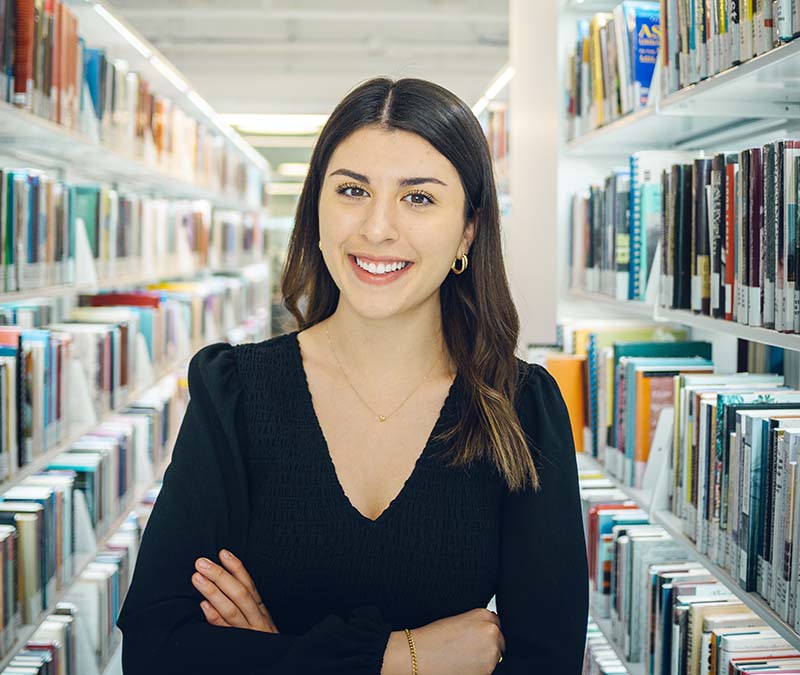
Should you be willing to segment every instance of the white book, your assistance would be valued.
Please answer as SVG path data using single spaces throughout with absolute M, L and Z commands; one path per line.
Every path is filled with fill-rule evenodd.
M 720 638 L 718 656 L 719 673 L 728 673 L 731 659 L 742 656 L 778 653 L 782 650 L 790 652 L 791 648 L 787 642 L 771 629 L 753 629 L 737 633 L 723 634 Z

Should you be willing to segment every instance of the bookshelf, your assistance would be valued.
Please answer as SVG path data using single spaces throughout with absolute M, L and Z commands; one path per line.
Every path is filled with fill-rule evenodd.
M 58 603 L 66 599 L 72 585 L 89 563 L 93 561 L 96 553 L 76 553 L 74 565 L 75 573 L 71 581 L 58 591 L 51 605 L 39 614 L 32 623 L 21 626 L 18 630 L 18 636 L 15 646 L 8 655 L 0 660 L 0 672 L 9 664 L 17 651 L 21 649 Z M 44 469 L 54 457 L 65 450 L 83 435 L 104 421 L 100 419 L 95 423 L 87 426 L 44 454 L 35 459 L 12 478 L 0 484 L 0 493 L 4 492 L 28 476 Z M 146 492 L 153 486 L 149 483 L 135 485 L 131 494 L 122 506 L 119 514 L 106 527 L 106 531 L 96 539 L 96 549 L 100 551 L 123 523 L 134 506 L 140 502 Z M 181 356 L 159 370 L 152 380 L 129 395 L 119 407 L 107 413 L 104 417 L 110 417 L 137 400 L 148 389 L 154 386 L 163 378 L 181 367 L 191 355 Z M 169 453 L 159 466 L 154 467 L 154 477 L 156 481 L 160 479 L 168 466 L 180 426 L 179 424 L 168 443 Z M 100 665 L 100 673 L 108 667 L 121 640 L 118 639 L 118 644 L 112 649 L 107 662 Z M 196 341 L 192 346 L 192 354 L 203 346 L 202 341 Z
M 648 302 L 642 301 L 619 300 L 603 294 L 590 292 L 580 289 L 570 289 L 567 293 L 567 299 L 577 303 L 590 303 L 604 307 L 609 310 L 624 316 L 628 317 L 632 316 L 638 318 L 652 319 L 654 315 L 654 306 Z
M 171 98 L 182 108 L 209 128 L 221 134 L 229 146 L 260 171 L 268 170 L 268 164 L 263 156 L 241 138 L 230 126 L 223 122 L 216 111 L 192 88 L 191 84 L 167 59 L 163 54 L 104 0 L 68 0 L 69 7 L 78 18 L 81 33 L 89 44 L 104 44 L 114 57 L 123 59 L 130 64 L 131 69 L 137 71 L 163 93 Z
M 215 173 L 207 170 L 203 178 L 188 153 L 178 157 L 167 151 L 161 161 L 151 141 L 134 148 L 127 138 L 99 141 L 99 122 L 89 114 L 79 121 L 80 132 L 0 100 L 0 165 L 8 167 L 33 167 L 73 183 L 91 181 L 133 192 L 139 196 L 208 202 L 215 210 L 245 211 L 263 218 L 265 208 L 262 204 L 263 181 L 269 174 L 269 163 L 222 119 L 167 59 L 103 0 L 63 0 L 78 19 L 78 32 L 89 47 L 103 47 L 109 59 L 122 59 L 149 84 L 150 90 L 170 99 L 171 104 L 215 134 L 214 151 L 225 146 L 225 170 Z M 236 269 L 261 261 L 248 254 L 233 256 L 224 251 L 218 262 L 202 268 L 196 255 L 187 253 L 157 259 L 119 258 L 115 270 L 96 269 L 89 275 L 76 273 L 77 282 L 0 294 L 0 303 L 45 297 L 69 299 L 81 292 L 93 293 L 101 289 L 139 287 L 165 279 Z M 41 454 L 0 485 L 0 494 L 43 469 L 78 439 L 137 400 L 164 377 L 184 367 L 193 354 L 207 342 L 226 338 L 225 333 L 205 332 L 207 339 L 179 342 L 181 355 L 153 372 L 153 368 L 146 362 L 123 400 L 91 423 L 73 423 L 63 441 Z M 76 581 L 94 559 L 95 553 L 74 553 L 72 578 L 53 596 L 49 606 L 30 623 L 19 627 L 14 645 L 0 663 L 2 672 L 54 609 L 57 603 L 68 599 Z M 95 543 L 100 552 L 153 484 L 144 481 L 131 486 L 116 517 L 109 516 L 97 532 Z M 85 675 L 120 672 L 121 633 L 115 629 L 115 639 L 105 660 Z M 167 456 L 152 472 L 157 480 L 167 468 L 179 426 L 165 448 Z M 248 331 L 260 318 L 257 312 L 226 334 Z M 82 259 L 75 253 L 76 268 Z M 213 185 L 227 185 L 226 190 Z
M 659 87 L 652 88 L 650 105 L 573 138 L 567 138 L 568 125 L 563 106 L 534 109 L 537 115 L 558 115 L 562 134 L 544 151 L 515 136 L 515 152 L 554 153 L 555 162 L 547 167 L 559 174 L 557 214 L 559 233 L 558 311 L 562 316 L 579 317 L 576 307 L 590 307 L 593 315 L 611 318 L 638 317 L 687 326 L 695 338 L 713 341 L 714 363 L 720 372 L 735 372 L 738 339 L 787 349 L 785 365 L 787 382 L 796 385 L 798 359 L 800 355 L 800 334 L 786 333 L 718 319 L 693 312 L 613 299 L 603 295 L 567 288 L 569 201 L 571 194 L 585 189 L 591 183 L 601 183 L 615 167 L 626 166 L 630 154 L 643 150 L 680 150 L 703 151 L 707 157 L 722 151 L 734 152 L 781 138 L 800 138 L 800 90 L 794 85 L 800 62 L 800 40 L 794 40 L 669 95 L 659 96 Z M 607 473 L 604 466 L 587 455 L 578 457 L 582 467 L 601 470 L 620 490 L 647 510 L 653 523 L 662 526 L 682 548 L 730 589 L 732 593 L 796 649 L 800 649 L 800 635 L 757 594 L 745 591 L 727 571 L 711 561 L 683 531 L 683 522 L 669 511 L 651 507 L 651 493 L 631 488 Z M 563 90 L 567 66 L 564 57 L 578 18 L 586 18 L 599 11 L 610 11 L 617 3 L 580 3 L 564 0 L 557 21 L 559 65 L 559 85 Z M 518 72 L 513 86 L 525 85 L 535 89 L 550 82 L 519 63 L 513 63 Z M 610 638 L 608 622 L 595 620 L 615 650 L 620 651 Z M 543 200 L 540 189 L 533 188 L 532 203 Z M 633 673 L 640 664 L 626 665 Z M 541 11 L 542 21 L 550 16 Z
M 630 675 L 646 675 L 643 663 L 631 663 L 627 660 L 623 651 L 612 639 L 611 620 L 601 619 L 597 619 L 592 616 L 592 620 L 596 624 L 606 638 L 611 649 L 616 653 L 617 657 L 624 666 Z
M 644 491 L 635 489 L 624 484 L 605 471 L 605 466 L 595 459 L 588 456 L 579 456 L 579 463 L 584 468 L 600 471 L 621 491 L 647 511 L 652 522 L 660 526 L 669 533 L 672 538 L 684 548 L 691 557 L 705 567 L 737 597 L 769 626 L 796 649 L 800 649 L 800 634 L 797 633 L 775 613 L 773 609 L 758 595 L 744 590 L 727 571 L 713 562 L 705 555 L 699 552 L 694 543 L 683 533 L 680 519 L 667 510 L 650 510 L 650 496 Z
M 649 106 L 622 117 L 567 142 L 565 151 L 574 156 L 620 156 L 647 149 L 706 149 L 766 134 L 773 137 L 800 124 L 800 96 L 786 85 L 790 77 L 800 66 L 800 42 L 795 40 L 709 78 L 655 101 Z
M 84 134 L 77 132 L 4 102 L 0 101 L 0 156 L 10 161 L 25 163 L 33 162 L 42 167 L 61 170 L 84 179 L 121 182 L 132 189 L 158 196 L 176 199 L 206 200 L 219 208 L 247 208 L 238 196 L 219 192 L 201 185 L 192 183 L 175 176 L 119 149 L 108 147 Z
M 39 627 L 53 611 L 57 604 L 66 600 L 72 585 L 80 576 L 88 564 L 94 560 L 95 553 L 75 555 L 75 573 L 70 583 L 65 586 L 58 591 L 51 606 L 41 612 L 34 622 L 19 627 L 16 645 L 6 657 L 0 659 L 0 673 L 7 667 L 19 649 L 23 648 L 25 644 L 33 635 Z M 119 516 L 112 522 L 107 533 L 97 539 L 97 549 L 101 551 L 110 538 L 126 520 L 131 510 L 141 500 L 152 485 L 146 484 L 135 487 L 132 494 L 124 504 Z M 111 651 L 109 658 L 105 663 L 99 664 L 99 671 L 103 672 L 111 661 L 117 649 L 121 644 L 120 633 L 116 630 L 117 643 Z M 155 479 L 160 480 L 169 463 L 169 457 L 155 470 Z M 172 448 L 177 437 L 177 433 L 169 440 L 168 447 Z

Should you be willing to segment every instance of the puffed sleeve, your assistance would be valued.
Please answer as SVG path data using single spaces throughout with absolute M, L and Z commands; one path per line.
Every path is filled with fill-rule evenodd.
M 567 409 L 555 380 L 542 366 L 520 363 L 521 375 L 516 407 L 539 473 L 540 487 L 537 492 L 530 488 L 514 493 L 506 491 L 502 507 L 500 573 L 496 602 L 501 628 L 506 641 L 506 654 L 494 672 L 498 675 L 580 675 L 586 634 L 588 607 L 588 571 L 579 497 L 576 455 Z
M 143 535 L 131 584 L 116 625 L 123 631 L 122 663 L 125 675 L 208 675 L 231 672 L 256 675 L 286 675 L 290 673 L 379 675 L 391 630 L 374 606 L 357 607 L 346 618 L 332 613 L 301 636 L 208 625 L 200 607 L 202 597 L 191 583 L 195 560 L 201 555 L 217 561 L 220 548 L 243 552 L 247 534 L 249 507 L 248 488 L 240 433 L 241 389 L 233 347 L 221 342 L 201 349 L 191 361 L 188 375 L 190 400 L 161 490 Z

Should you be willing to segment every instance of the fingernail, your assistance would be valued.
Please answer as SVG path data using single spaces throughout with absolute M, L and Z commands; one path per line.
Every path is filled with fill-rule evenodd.
M 194 574 L 193 577 L 194 581 L 200 585 L 204 584 L 206 580 L 203 576 L 199 574 Z
M 198 567 L 199 567 L 204 570 L 208 570 L 212 567 L 210 561 L 204 558 L 200 558 L 198 562 Z
M 203 609 L 203 611 L 208 611 L 209 607 L 208 603 L 205 601 L 204 601 L 200 603 L 201 609 Z
M 231 553 L 226 550 L 222 550 L 220 554 L 220 557 L 224 560 L 229 562 L 233 560 L 233 557 Z

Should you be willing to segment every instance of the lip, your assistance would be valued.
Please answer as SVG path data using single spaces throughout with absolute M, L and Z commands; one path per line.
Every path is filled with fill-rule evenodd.
M 414 263 L 410 263 L 400 270 L 379 275 L 371 273 L 359 267 L 356 261 L 356 256 L 351 254 L 348 258 L 351 267 L 356 277 L 361 281 L 367 284 L 375 286 L 382 286 L 393 283 L 402 277 L 412 268 Z M 394 261 L 398 261 L 398 259 L 390 260 L 390 262 Z M 357 256 L 361 259 L 366 259 L 359 256 Z

